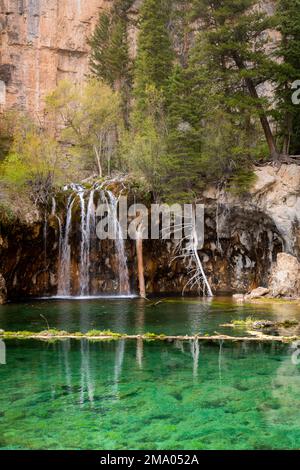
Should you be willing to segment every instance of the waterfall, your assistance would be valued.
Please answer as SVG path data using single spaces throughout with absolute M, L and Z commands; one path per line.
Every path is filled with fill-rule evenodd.
M 69 236 L 71 227 L 72 219 L 72 210 L 75 198 L 71 195 L 70 195 L 67 202 L 67 208 L 66 221 L 65 226 L 64 233 L 62 233 L 62 228 L 60 228 L 60 235 L 59 258 L 58 283 L 58 296 L 70 296 L 71 280 L 70 272 L 71 262 L 71 247 L 69 241 Z
M 70 234 L 72 223 L 72 210 L 75 200 L 79 201 L 80 215 L 80 245 L 79 278 L 80 285 L 79 292 L 79 296 L 86 296 L 90 295 L 90 270 L 91 262 L 90 258 L 93 240 L 96 232 L 96 209 L 94 200 L 96 192 L 100 194 L 100 199 L 104 201 L 108 205 L 114 231 L 116 252 L 118 259 L 119 287 L 120 294 L 130 294 L 129 276 L 122 229 L 118 219 L 118 200 L 113 193 L 107 190 L 102 190 L 102 185 L 96 186 L 91 190 L 87 190 L 82 186 L 76 184 L 72 184 L 64 190 L 72 188 L 72 193 L 67 200 L 66 217 L 64 228 L 62 230 L 62 224 L 58 216 L 55 214 L 56 208 L 55 202 L 53 203 L 52 214 L 57 217 L 59 228 L 59 249 L 58 296 L 71 296 L 71 257 Z
M 80 295 L 83 296 L 89 295 L 90 291 L 90 259 L 91 237 L 95 231 L 95 215 L 94 194 L 94 190 L 91 190 L 89 196 L 88 203 L 85 202 L 85 192 L 84 188 L 78 185 L 73 185 L 73 189 L 79 198 L 80 206 L 80 222 L 81 228 L 80 261 L 79 271 L 80 285 Z
M 123 234 L 122 227 L 118 219 L 118 200 L 111 191 L 107 191 L 108 196 L 110 205 L 111 214 L 113 218 L 113 225 L 115 237 L 115 244 L 118 257 L 119 285 L 119 289 L 121 294 L 130 294 L 129 276 L 127 264 L 127 258 L 125 252 L 125 246 Z
M 91 189 L 87 206 L 86 221 L 86 238 L 87 242 L 86 249 L 87 273 L 86 282 L 87 287 L 87 291 L 89 290 L 90 276 L 89 272 L 90 270 L 90 256 L 92 245 L 92 240 L 95 235 L 96 231 L 96 210 L 94 202 L 94 195 L 95 191 Z

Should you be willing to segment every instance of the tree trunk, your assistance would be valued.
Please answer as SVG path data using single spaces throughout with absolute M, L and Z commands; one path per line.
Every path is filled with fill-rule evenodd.
M 267 117 L 263 109 L 262 105 L 258 103 L 257 107 L 260 113 L 260 119 L 261 123 L 272 159 L 275 161 L 279 161 L 279 154 L 271 128 Z M 245 80 L 250 96 L 255 99 L 259 99 L 259 97 L 252 79 L 246 78 Z
M 258 101 L 257 105 L 256 105 L 260 115 L 260 120 L 265 136 L 269 149 L 272 160 L 278 161 L 280 157 L 270 125 L 267 117 L 262 105 Z M 245 78 L 245 82 L 249 92 L 250 96 L 256 100 L 260 100 L 255 86 L 251 78 Z M 235 62 L 237 66 L 240 70 L 246 70 L 246 65 L 245 67 L 243 60 L 237 55 L 233 56 Z
M 139 227 L 137 232 L 136 247 L 137 254 L 138 270 L 138 277 L 139 287 L 140 297 L 145 298 L 146 298 L 145 281 L 144 276 L 144 272 L 143 251 L 143 245 L 142 232 L 141 227 Z
M 94 148 L 95 156 L 96 156 L 96 160 L 98 168 L 99 177 L 102 178 L 103 175 L 101 163 L 101 150 L 99 151 L 95 144 Z
M 290 148 L 292 132 L 292 117 L 290 113 L 288 112 L 287 111 L 285 118 L 285 127 L 286 131 L 284 136 L 283 145 L 283 154 L 284 156 L 288 156 L 290 152 Z

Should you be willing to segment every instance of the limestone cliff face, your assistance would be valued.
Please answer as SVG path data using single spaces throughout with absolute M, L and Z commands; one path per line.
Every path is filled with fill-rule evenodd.
M 110 7 L 112 0 L 0 0 L 0 108 L 5 109 L 16 106 L 27 110 L 36 116 L 41 116 L 43 112 L 43 101 L 46 94 L 56 87 L 58 81 L 67 78 L 80 83 L 88 72 L 88 47 L 85 39 L 90 36 L 98 16 L 99 11 Z
M 89 71 L 88 64 L 88 56 L 89 50 L 86 40 L 91 34 L 95 25 L 100 10 L 110 9 L 114 0 L 0 0 L 0 111 L 15 106 L 19 109 L 27 110 L 37 118 L 41 118 L 43 114 L 44 98 L 49 92 L 55 88 L 59 80 L 67 78 L 76 83 L 81 83 Z M 141 5 L 144 0 L 135 0 L 129 11 L 128 38 L 129 50 L 132 57 L 136 56 L 138 31 L 136 23 Z M 274 6 L 274 0 L 262 0 L 262 7 L 268 13 L 272 13 Z M 180 41 L 176 36 L 176 31 L 172 31 L 174 46 L 179 52 L 182 48 Z M 272 38 L 276 41 L 276 33 L 272 33 Z

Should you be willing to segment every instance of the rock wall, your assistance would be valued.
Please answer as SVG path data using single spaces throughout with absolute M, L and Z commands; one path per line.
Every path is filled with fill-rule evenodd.
M 88 47 L 85 40 L 91 33 L 101 9 L 110 7 L 112 0 L 0 0 L 0 109 L 6 109 L 14 106 L 27 110 L 37 117 L 42 117 L 45 95 L 55 88 L 59 80 L 67 78 L 80 83 L 88 72 Z
M 239 197 L 218 191 L 214 188 L 208 188 L 198 200 L 205 205 L 205 243 L 199 254 L 206 273 L 214 292 L 246 292 L 260 286 L 268 287 L 270 274 L 274 272 L 274 267 L 278 254 L 286 253 L 300 259 L 300 168 L 296 165 L 283 165 L 279 167 L 269 166 L 257 168 L 255 184 L 247 196 Z M 0 241 L 0 271 L 5 279 L 9 298 L 16 298 L 31 295 L 55 295 L 57 291 L 59 243 L 57 220 L 50 216 L 48 220 L 46 242 L 45 237 L 44 220 L 28 220 L 10 227 L 2 227 Z M 186 267 L 179 258 L 172 262 L 174 255 L 174 247 L 172 241 L 165 242 L 149 240 L 144 242 L 144 255 L 146 288 L 148 293 L 176 292 L 180 293 L 188 280 Z M 91 268 L 92 293 L 111 292 L 118 292 L 118 264 L 113 242 L 102 242 L 96 248 Z M 72 228 L 72 260 L 71 264 L 72 294 L 78 294 L 79 289 L 78 265 L 80 257 L 80 213 L 78 212 Z M 137 291 L 136 259 L 135 243 L 127 240 L 126 247 L 132 290 Z M 63 211 L 59 217 L 64 220 Z
M 214 292 L 245 292 L 259 286 L 268 284 L 268 279 L 274 262 L 283 248 L 283 241 L 280 231 L 270 216 L 257 207 L 237 198 L 231 200 L 211 189 L 200 199 L 205 205 L 205 237 L 204 246 L 199 252 L 207 276 Z M 33 296 L 56 295 L 58 290 L 59 226 L 57 216 L 49 215 L 46 227 L 44 220 L 20 223 L 9 227 L 1 227 L 0 270 L 6 281 L 8 296 L 12 299 Z M 173 241 L 145 240 L 144 245 L 144 260 L 146 289 L 147 293 L 181 293 L 189 278 L 187 265 L 180 259 L 175 259 L 175 245 Z M 95 239 L 92 243 L 90 270 L 91 294 L 112 293 L 119 293 L 118 258 L 113 241 Z M 80 295 L 79 276 L 80 250 L 81 243 L 80 206 L 76 204 L 73 211 L 73 220 L 70 234 L 71 246 L 71 260 L 70 271 L 72 295 Z M 128 239 L 126 243 L 126 252 L 132 292 L 137 292 L 137 262 L 135 242 Z M 59 219 L 65 222 L 66 215 L 65 211 L 66 203 L 63 199 L 62 195 L 58 195 L 59 206 L 58 211 Z
M 300 264 L 297 258 L 285 253 L 280 253 L 277 258 L 277 262 L 274 266 L 271 273 L 269 285 L 269 295 L 276 297 L 285 297 L 299 298 L 300 294 Z
M 30 112 L 37 119 L 42 119 L 44 107 L 44 97 L 55 88 L 59 80 L 67 78 L 76 83 L 81 83 L 89 71 L 88 64 L 88 56 L 89 50 L 86 40 L 91 34 L 95 25 L 99 12 L 110 8 L 114 0 L 0 0 L 0 111 L 15 106 Z M 135 0 L 129 12 L 128 39 L 130 53 L 133 58 L 136 54 L 138 33 L 137 22 L 140 8 L 143 0 Z M 274 6 L 274 0 L 262 0 L 262 6 L 265 11 L 272 13 Z M 176 27 L 172 34 L 174 46 L 179 54 L 182 48 L 181 39 L 176 37 Z M 271 35 L 275 42 L 278 35 L 272 31 Z M 272 92 L 266 88 L 265 93 Z
M 0 305 L 1 305 L 5 303 L 7 298 L 7 294 L 6 283 L 4 278 L 1 273 L 0 276 Z

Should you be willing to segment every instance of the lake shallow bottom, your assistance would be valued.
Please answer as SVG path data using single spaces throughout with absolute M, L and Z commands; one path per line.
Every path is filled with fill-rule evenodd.
M 292 363 L 292 346 L 278 344 L 222 343 L 209 344 L 192 341 L 165 343 L 153 341 L 120 340 L 107 342 L 69 341 L 48 342 L 8 340 L 6 344 L 6 365 L 0 365 L 0 449 L 179 449 L 300 449 L 300 366 Z M 130 333 L 151 331 L 169 334 L 209 333 L 220 329 L 218 325 L 231 319 L 262 315 L 271 318 L 287 315 L 296 319 L 299 311 L 293 306 L 237 306 L 227 299 L 216 299 L 211 302 L 175 299 L 152 309 L 137 300 L 102 300 L 82 302 L 44 302 L 8 305 L 0 308 L 0 328 L 8 330 L 45 328 L 38 312 L 45 314 L 52 326 L 73 330 L 97 328 Z

